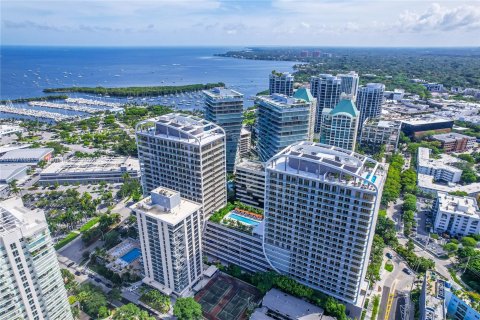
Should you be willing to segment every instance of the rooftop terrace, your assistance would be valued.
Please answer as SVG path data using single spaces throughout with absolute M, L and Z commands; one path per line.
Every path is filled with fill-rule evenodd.
M 454 212 L 458 214 L 462 214 L 468 216 L 476 216 L 480 218 L 480 211 L 476 199 L 473 197 L 467 197 L 450 195 L 446 193 L 442 192 L 438 192 L 439 207 L 441 211 Z
M 195 212 L 201 209 L 201 205 L 189 200 L 180 197 L 179 193 L 173 190 L 162 187 L 152 190 L 151 196 L 145 198 L 132 206 L 131 209 L 135 211 L 140 211 L 153 218 L 172 225 L 176 225 Z
M 452 156 L 443 153 L 439 159 L 434 159 L 430 158 L 431 151 L 429 148 L 419 147 L 418 150 L 418 165 L 424 167 L 433 167 L 436 169 L 442 169 L 460 173 L 463 171 L 451 165 L 452 164 L 458 162 L 466 162 L 462 160 Z
M 139 135 L 146 135 L 162 137 L 173 140 L 177 140 L 189 143 L 196 143 L 203 144 L 208 143 L 225 136 L 224 130 L 216 124 L 197 117 L 184 115 L 175 113 L 165 115 L 140 122 L 136 127 L 136 133 Z
M 244 95 L 237 91 L 230 89 L 218 87 L 212 89 L 208 90 L 203 90 L 203 94 L 207 96 L 208 98 L 217 100 L 231 99 L 238 100 L 242 100 Z
M 424 282 L 425 280 L 425 320 L 441 320 L 446 319 L 446 311 L 444 307 L 445 291 L 445 281 L 436 273 L 432 271 L 428 270 L 425 275 Z
M 73 173 L 86 173 L 119 171 L 124 166 L 128 171 L 135 170 L 139 171 L 140 169 L 138 160 L 125 157 L 100 157 L 98 158 L 72 158 L 65 161 L 55 162 L 42 171 L 42 175 L 48 174 Z
M 282 94 L 275 94 L 267 96 L 261 96 L 257 97 L 257 102 L 267 104 L 279 108 L 284 109 L 297 108 L 306 107 L 310 107 L 310 104 L 305 100 L 287 96 Z
M 322 144 L 305 141 L 290 146 L 286 148 L 266 163 L 267 168 L 301 175 L 317 179 L 331 183 L 335 183 L 372 190 L 379 187 L 383 180 L 385 173 L 384 169 L 377 161 L 362 155 L 340 148 Z

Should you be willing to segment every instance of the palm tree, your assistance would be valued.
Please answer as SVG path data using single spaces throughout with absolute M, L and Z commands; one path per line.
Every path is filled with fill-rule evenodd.
M 19 188 L 17 184 L 17 180 L 16 179 L 12 180 L 8 183 L 8 185 L 11 193 L 18 195 L 20 193 L 21 189 Z

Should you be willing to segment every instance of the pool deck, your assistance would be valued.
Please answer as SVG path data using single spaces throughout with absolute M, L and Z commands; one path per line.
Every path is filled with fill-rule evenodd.
M 263 221 L 261 220 L 259 220 L 249 217 L 243 215 L 234 210 L 232 210 L 221 220 L 230 219 L 238 221 L 243 224 L 254 227 L 258 225 Z M 252 221 L 250 223 L 244 220 Z

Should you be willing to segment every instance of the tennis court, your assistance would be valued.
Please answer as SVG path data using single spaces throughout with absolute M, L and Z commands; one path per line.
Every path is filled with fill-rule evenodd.
M 233 320 L 246 319 L 245 312 L 248 306 L 258 303 L 261 297 L 260 292 L 254 287 L 234 278 L 219 272 L 194 298 L 201 304 L 205 318 L 212 320 Z

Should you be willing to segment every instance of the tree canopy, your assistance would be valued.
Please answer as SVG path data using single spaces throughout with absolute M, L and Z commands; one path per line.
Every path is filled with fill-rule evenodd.
M 198 320 L 202 319 L 202 309 L 200 304 L 195 301 L 191 296 L 186 298 L 178 298 L 175 303 L 173 312 L 176 317 L 180 320 Z
M 112 319 L 115 320 L 155 320 L 155 317 L 150 317 L 147 312 L 142 310 L 135 305 L 131 303 L 124 305 L 116 309 Z

